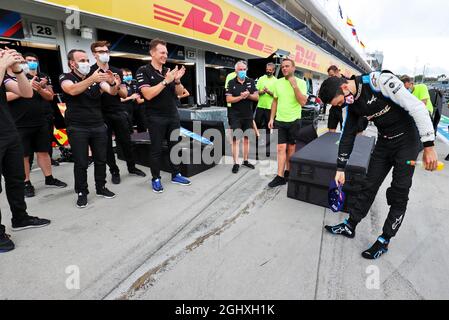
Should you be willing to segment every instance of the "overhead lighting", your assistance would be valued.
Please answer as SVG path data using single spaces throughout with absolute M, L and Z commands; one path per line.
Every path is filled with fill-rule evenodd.
M 186 65 L 191 66 L 196 64 L 193 62 L 187 62 L 182 64 Z
M 146 61 L 150 61 L 153 59 L 150 57 L 144 57 L 140 59 Z

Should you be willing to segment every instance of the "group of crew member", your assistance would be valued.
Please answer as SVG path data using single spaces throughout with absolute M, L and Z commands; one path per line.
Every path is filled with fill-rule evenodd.
M 270 130 L 276 129 L 278 134 L 277 151 L 278 170 L 276 177 L 267 185 L 271 188 L 286 184 L 290 169 L 290 159 L 296 150 L 296 143 L 301 125 L 301 109 L 307 102 L 307 85 L 305 81 L 295 76 L 296 67 L 294 61 L 290 59 L 283 59 L 281 66 L 282 77 L 278 80 L 275 75 L 275 65 L 271 63 L 266 64 L 266 74 L 258 79 L 257 86 L 254 80 L 247 77 L 248 67 L 246 61 L 239 61 L 235 66 L 235 71 L 228 76 L 226 82 L 226 100 L 228 107 L 228 117 L 229 125 L 232 131 L 232 153 L 234 164 L 232 168 L 232 173 L 238 173 L 240 166 L 238 162 L 239 154 L 239 143 L 241 134 L 243 131 L 243 166 L 252 169 L 256 168 L 249 161 L 249 141 L 248 134 L 253 129 L 264 129 L 266 133 L 265 139 L 266 155 L 269 156 Z M 257 102 L 255 117 L 252 108 L 253 102 Z
M 150 44 L 151 62 L 138 70 L 134 81 L 130 69 L 119 69 L 110 65 L 109 43 L 105 41 L 94 42 L 90 47 L 96 63 L 92 65 L 86 52 L 81 49 L 73 49 L 68 52 L 67 59 L 70 72 L 62 74 L 59 79 L 66 108 L 65 119 L 74 165 L 74 188 L 77 195 L 76 208 L 87 208 L 89 191 L 87 173 L 91 156 L 93 160 L 96 195 L 108 199 L 114 198 L 116 194 L 106 187 L 106 168 L 108 165 L 113 185 L 121 182 L 120 172 L 116 162 L 113 145 L 113 136 L 123 152 L 129 174 L 145 178 L 145 173 L 136 167 L 131 139 L 134 124 L 139 132 L 149 131 L 152 144 L 151 155 L 152 190 L 158 194 L 164 191 L 161 180 L 162 142 L 167 139 L 170 149 L 179 141 L 171 137 L 179 136 L 180 122 L 177 107 L 179 99 L 190 95 L 181 82 L 185 72 L 184 67 L 171 70 L 165 67 L 168 56 L 166 41 L 155 39 Z M 0 49 L 0 175 L 4 177 L 7 198 L 12 212 L 12 227 L 14 231 L 50 225 L 50 220 L 29 216 L 24 198 L 36 195 L 30 180 L 30 157 L 36 153 L 37 162 L 45 177 L 45 185 L 49 187 L 66 188 L 67 184 L 53 177 L 50 153 L 53 136 L 52 110 L 52 102 L 55 96 L 49 77 L 39 71 L 39 59 L 33 52 L 22 55 L 13 49 Z M 179 167 L 170 161 L 172 172 L 171 183 L 187 186 L 192 183 L 182 175 Z M 14 250 L 14 244 L 5 232 L 5 227 L 0 224 L 0 252 Z

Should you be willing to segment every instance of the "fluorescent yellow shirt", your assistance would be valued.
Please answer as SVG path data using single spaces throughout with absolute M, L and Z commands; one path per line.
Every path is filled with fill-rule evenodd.
M 431 114 L 433 113 L 433 106 L 430 97 L 428 89 L 426 85 L 424 84 L 418 84 L 414 86 L 413 95 L 422 101 L 423 100 L 427 99 L 427 103 L 426 107 Z
M 301 105 L 297 100 L 294 91 L 290 82 L 284 77 L 276 81 L 275 86 L 274 94 L 274 98 L 277 98 L 277 105 L 276 120 L 283 122 L 292 122 L 296 120 L 301 119 Z M 307 96 L 307 85 L 305 81 L 296 77 L 295 78 L 299 89 L 303 95 Z
M 260 77 L 257 83 L 257 90 L 261 91 L 266 87 L 269 91 L 273 93 L 275 84 L 278 79 L 275 76 L 269 77 L 267 75 L 263 75 L 265 76 Z M 259 94 L 258 108 L 267 109 L 271 109 L 271 106 L 273 101 L 273 97 L 267 93 L 263 94 Z

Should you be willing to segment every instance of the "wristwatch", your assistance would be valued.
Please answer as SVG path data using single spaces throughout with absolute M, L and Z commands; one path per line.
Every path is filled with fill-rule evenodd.
M 161 83 L 165 86 L 169 85 L 168 84 L 166 80 L 163 80 Z
M 21 70 L 17 72 L 13 71 L 14 74 L 20 74 L 25 71 L 22 69 Z
M 181 81 L 176 81 L 178 82 L 175 81 L 176 86 L 177 85 L 181 85 Z

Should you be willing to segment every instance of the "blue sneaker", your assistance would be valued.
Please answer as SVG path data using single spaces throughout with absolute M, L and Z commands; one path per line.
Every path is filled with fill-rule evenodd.
M 179 173 L 174 177 L 173 177 L 171 181 L 172 183 L 186 186 L 191 185 L 191 181 L 184 177 Z
M 162 193 L 164 190 L 160 179 L 157 179 L 152 181 L 152 186 L 153 192 L 158 193 Z
M 379 237 L 372 247 L 362 253 L 363 258 L 372 260 L 380 258 L 380 256 L 387 252 L 388 252 L 388 247 L 389 241 L 383 238 L 384 237 Z

